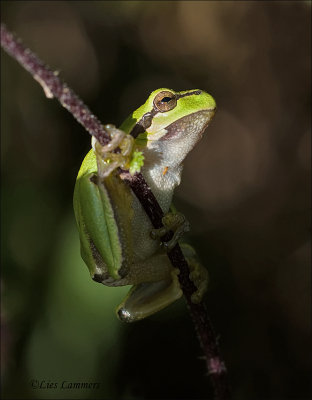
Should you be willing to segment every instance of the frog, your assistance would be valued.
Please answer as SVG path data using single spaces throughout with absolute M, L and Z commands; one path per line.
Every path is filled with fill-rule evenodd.
M 184 159 L 202 137 L 216 110 L 216 103 L 213 97 L 205 91 L 198 89 L 176 91 L 166 88 L 160 88 L 151 93 L 144 104 L 131 113 L 118 128 L 110 124 L 104 126 L 111 138 L 110 143 L 104 146 L 96 139 L 92 137 L 92 147 L 85 157 L 77 176 L 74 192 L 74 209 L 80 240 L 81 255 L 93 280 L 104 285 L 112 287 L 131 285 L 129 292 L 116 309 L 117 316 L 122 322 L 133 322 L 145 318 L 165 308 L 183 295 L 178 278 L 179 272 L 170 262 L 167 253 L 179 240 L 188 227 L 187 221 L 173 208 L 172 201 L 175 188 L 180 184 Z M 159 204 L 164 214 L 164 228 L 155 229 L 139 201 L 130 188 L 120 177 L 120 172 L 129 169 L 132 174 L 140 171 Z M 190 267 L 190 278 L 198 289 L 192 295 L 192 301 L 199 304 L 207 288 L 208 272 L 200 263 L 193 248 L 185 242 L 180 245 Z M 160 238 L 169 230 L 181 233 L 173 238 L 166 247 Z M 133 167 L 134 153 L 140 160 L 139 166 Z

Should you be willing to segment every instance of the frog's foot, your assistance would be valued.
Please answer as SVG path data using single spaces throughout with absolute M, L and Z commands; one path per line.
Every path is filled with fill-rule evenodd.
M 181 247 L 184 255 L 188 263 L 190 271 L 189 278 L 193 282 L 197 289 L 191 296 L 191 299 L 193 303 L 197 304 L 201 302 L 206 291 L 208 286 L 209 276 L 207 269 L 198 261 L 197 255 L 194 249 L 189 245 L 185 243 L 181 243 Z
M 98 174 L 101 179 L 105 178 L 110 175 L 112 171 L 119 167 L 123 168 L 128 169 L 131 161 L 134 139 L 131 135 L 127 135 L 124 131 L 118 129 L 113 125 L 109 124 L 104 126 L 105 130 L 110 134 L 111 140 L 107 145 L 103 146 L 99 143 L 95 137 L 92 137 L 92 146 L 95 152 L 97 161 L 98 170 Z M 119 151 L 115 151 L 118 149 L 119 147 Z
M 182 213 L 175 212 L 177 213 L 168 212 L 162 219 L 163 227 L 156 229 L 151 230 L 151 237 L 154 239 L 160 238 L 170 231 L 173 231 L 173 235 L 171 239 L 166 242 L 162 242 L 163 249 L 167 252 L 171 250 L 177 243 L 184 234 L 185 232 L 189 231 L 189 223 L 186 219 Z
M 197 289 L 191 296 L 191 299 L 193 303 L 197 304 L 201 302 L 205 293 L 207 290 L 208 282 L 209 278 L 207 269 L 202 265 L 198 262 L 189 262 L 190 272 L 189 276 L 191 281 L 193 282 Z
M 117 308 L 117 315 L 122 322 L 133 322 L 144 318 L 164 308 L 182 296 L 182 291 L 180 287 L 177 275 L 178 275 L 178 270 L 173 270 L 170 277 L 168 279 L 155 282 L 151 282 L 143 283 L 133 286 L 124 300 Z

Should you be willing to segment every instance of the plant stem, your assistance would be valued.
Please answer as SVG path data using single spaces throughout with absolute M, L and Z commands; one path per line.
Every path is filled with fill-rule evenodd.
M 58 77 L 58 71 L 53 71 L 41 60 L 37 56 L 37 55 L 23 45 L 20 39 L 17 39 L 12 33 L 7 30 L 5 25 L 1 23 L 1 45 L 6 52 L 14 58 L 37 80 L 44 90 L 46 97 L 51 98 L 56 97 L 63 107 L 67 109 L 81 125 L 103 145 L 107 144 L 110 140 L 110 137 L 99 120 L 80 99 L 71 88 Z
M 39 82 L 48 98 L 57 98 L 62 106 L 66 108 L 81 125 L 103 145 L 110 141 L 110 137 L 99 120 L 70 88 L 59 77 L 57 72 L 52 70 L 31 51 L 24 46 L 13 34 L 6 29 L 5 25 L 1 23 L 1 45 L 5 51 L 15 59 Z M 167 254 L 174 267 L 180 269 L 179 279 L 201 346 L 206 358 L 207 368 L 214 390 L 214 399 L 225 400 L 230 398 L 229 386 L 227 380 L 227 371 L 221 355 L 214 330 L 208 316 L 205 303 L 195 304 L 191 302 L 191 295 L 197 289 L 189 278 L 189 267 L 178 244 Z M 133 176 L 127 171 L 120 171 L 120 176 L 131 188 L 139 200 L 155 228 L 162 227 L 163 212 L 156 199 L 141 173 L 137 173 Z M 163 240 L 169 240 L 166 236 Z

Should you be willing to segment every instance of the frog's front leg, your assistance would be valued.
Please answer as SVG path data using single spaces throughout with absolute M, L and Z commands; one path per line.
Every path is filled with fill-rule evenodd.
M 161 247 L 168 253 L 178 242 L 184 234 L 185 232 L 189 231 L 190 227 L 189 228 L 189 223 L 183 214 L 178 212 L 168 212 L 162 219 L 163 227 L 156 229 L 152 229 L 151 233 L 151 237 L 154 239 L 160 238 L 170 231 L 172 231 L 173 235 L 171 239 L 166 242 L 162 242 Z
M 95 152 L 97 161 L 98 176 L 102 179 L 106 178 L 110 175 L 112 171 L 119 167 L 129 169 L 131 159 L 132 155 L 133 147 L 134 140 L 132 136 L 127 134 L 123 131 L 116 128 L 113 124 L 109 124 L 104 126 L 105 130 L 110 134 L 111 140 L 107 145 L 103 146 L 99 143 L 95 137 L 92 137 L 92 146 Z M 119 151 L 115 151 L 118 149 L 119 147 Z

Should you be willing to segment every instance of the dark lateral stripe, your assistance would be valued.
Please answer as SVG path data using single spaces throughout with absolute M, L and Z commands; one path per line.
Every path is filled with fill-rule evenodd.
M 140 133 L 144 133 L 145 132 L 145 128 L 141 125 L 138 123 L 136 124 L 135 124 L 130 133 L 133 137 L 133 138 L 137 138 L 137 137 Z
M 200 90 L 196 90 L 196 91 L 184 93 L 185 94 L 179 94 L 176 96 L 177 100 L 183 97 L 189 96 L 192 95 L 199 95 L 203 92 Z
M 153 117 L 158 113 L 161 111 L 155 109 L 155 107 L 153 107 L 152 111 L 150 111 L 144 114 L 142 118 L 136 123 L 130 132 L 130 135 L 134 137 L 135 138 L 141 133 L 143 133 L 151 126 Z M 179 94 L 176 95 L 176 99 L 179 100 L 180 98 L 192 95 L 199 95 L 203 92 L 200 90 L 196 90 L 196 91 Z
M 139 121 L 139 122 L 135 124 L 130 133 L 130 135 L 132 135 L 135 139 L 140 133 L 144 133 L 145 132 L 147 128 L 151 126 L 153 117 L 160 111 L 156 110 L 153 107 L 152 111 L 150 111 L 144 114 L 143 116 Z

